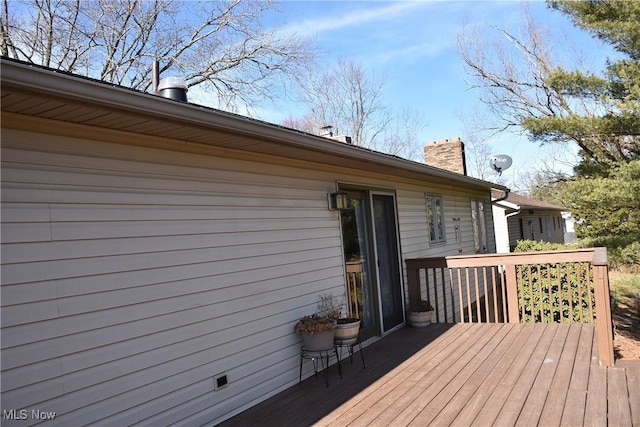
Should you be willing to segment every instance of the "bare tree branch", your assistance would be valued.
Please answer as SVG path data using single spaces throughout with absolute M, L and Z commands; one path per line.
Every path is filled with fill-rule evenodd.
M 316 53 L 310 40 L 279 32 L 275 29 L 263 30 L 261 21 L 265 13 L 276 9 L 272 1 L 244 0 L 223 1 L 135 0 L 3 0 L 1 53 L 6 56 L 71 72 L 80 73 L 107 81 L 143 90 L 150 89 L 151 64 L 156 57 L 162 61 L 161 72 L 172 70 L 185 76 L 189 87 L 202 86 L 204 93 L 208 91 L 220 107 L 236 108 L 272 98 L 276 92 L 273 86 L 294 83 L 315 57 Z
M 534 22 L 525 8 L 524 13 L 525 20 L 524 33 L 517 36 L 503 28 L 493 26 L 492 29 L 503 38 L 491 41 L 486 34 L 475 34 L 467 27 L 458 37 L 458 51 L 470 77 L 469 86 L 480 91 L 480 101 L 484 103 L 495 120 L 485 126 L 484 132 L 490 130 L 495 134 L 513 130 L 523 132 L 522 124 L 525 119 L 533 117 L 565 117 L 573 115 L 586 115 L 592 112 L 593 106 L 583 100 L 570 99 L 549 84 L 549 76 L 563 64 L 560 59 L 552 57 L 549 47 L 553 45 L 543 26 Z M 589 157 L 594 154 L 590 143 L 580 134 L 568 134 L 562 141 L 576 143 Z

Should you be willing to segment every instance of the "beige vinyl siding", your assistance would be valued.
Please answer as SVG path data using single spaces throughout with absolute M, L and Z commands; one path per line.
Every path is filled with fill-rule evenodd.
M 31 408 L 57 412 L 60 426 L 105 421 L 113 425 L 144 424 L 210 424 L 224 419 L 297 382 L 300 341 L 292 327 L 300 316 L 317 311 L 318 294 L 344 292 L 344 268 L 338 212 L 327 210 L 327 195 L 340 182 L 396 193 L 402 258 L 437 256 L 474 252 L 469 200 L 488 199 L 488 194 L 443 185 L 439 186 L 367 172 L 258 155 L 118 132 L 98 132 L 90 138 L 77 136 L 88 128 L 67 126 L 56 136 L 3 128 L 2 161 L 2 377 L 3 408 Z M 424 193 L 443 195 L 447 241 L 434 245 L 429 242 Z M 214 392 L 213 375 L 227 373 L 230 385 Z M 461 241 L 456 243 L 453 217 L 460 217 Z M 488 220 L 489 242 L 494 233 Z M 303 375 L 311 374 L 309 363 Z
M 406 190 L 402 188 L 398 191 L 399 221 L 400 233 L 402 237 L 402 250 L 404 258 L 413 258 L 431 256 L 443 256 L 457 254 L 461 248 L 461 254 L 469 254 L 474 253 L 473 228 L 471 220 L 470 200 L 488 200 L 487 195 L 481 192 L 466 191 L 458 188 L 441 186 L 431 186 L 423 189 Z M 425 200 L 425 193 L 443 196 L 446 242 L 429 243 L 427 214 Z M 489 251 L 495 251 L 495 239 L 493 235 L 493 227 L 488 201 L 486 205 L 485 214 L 487 227 Z M 452 218 L 460 218 L 460 242 L 456 241 L 455 225 Z
M 445 186 L 433 186 L 421 191 L 419 189 L 398 191 L 398 211 L 403 259 L 426 257 L 436 257 L 463 254 L 475 254 L 470 204 L 471 200 L 484 200 L 487 229 L 487 241 L 490 251 L 495 251 L 495 240 L 492 216 L 487 194 L 480 192 L 476 192 Z M 427 214 L 425 199 L 425 193 L 443 195 L 446 242 L 433 244 L 429 241 Z M 437 297 L 439 306 L 443 307 L 443 298 L 447 300 L 447 314 L 452 316 L 451 295 L 448 276 L 445 277 L 446 293 L 442 293 L 442 283 L 439 275 L 437 280 L 438 292 Z M 455 224 L 452 218 L 460 218 L 460 232 L 459 241 L 456 241 Z M 426 295 L 426 286 L 423 282 L 423 295 Z M 454 299 L 458 300 L 457 290 L 454 290 Z M 409 298 L 405 287 L 405 299 Z M 472 295 L 475 295 L 475 289 L 472 289 Z M 406 271 L 404 279 L 406 284 Z
M 3 407 L 56 411 L 58 423 L 69 425 L 99 421 L 116 424 L 181 422 L 196 415 L 205 424 L 297 381 L 299 338 L 291 332 L 296 319 L 315 310 L 318 293 L 342 291 L 343 273 L 338 215 L 326 208 L 326 193 L 336 185 L 320 173 L 243 160 L 224 158 L 3 130 L 2 173 L 2 379 Z M 229 386 L 213 392 L 213 374 L 228 373 Z

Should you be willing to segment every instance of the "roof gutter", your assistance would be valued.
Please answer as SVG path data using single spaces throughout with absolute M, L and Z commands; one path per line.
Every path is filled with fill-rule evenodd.
M 505 215 L 505 218 L 508 218 L 512 216 L 518 215 L 521 211 L 521 210 L 519 207 L 517 210 L 511 213 Z
M 502 201 L 507 199 L 510 193 L 510 189 L 506 188 L 503 189 L 505 190 L 501 190 L 504 192 L 504 196 L 501 197 L 493 200 L 492 201 L 491 203 L 495 205 L 496 204 Z

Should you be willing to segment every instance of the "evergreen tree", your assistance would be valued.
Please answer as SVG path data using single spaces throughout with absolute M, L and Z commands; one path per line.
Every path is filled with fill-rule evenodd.
M 612 164 L 640 159 L 640 2 L 630 1 L 590 0 L 586 1 L 550 0 L 549 6 L 569 15 L 577 26 L 615 47 L 621 55 L 621 59 L 609 61 L 604 75 L 600 76 L 590 72 L 570 71 L 559 68 L 550 73 L 546 83 L 569 102 L 583 105 L 582 114 L 575 113 L 558 116 L 533 116 L 523 118 L 522 124 L 536 140 L 545 141 L 567 140 L 578 142 L 584 162 L 577 171 L 581 175 L 606 174 Z
M 572 214 L 580 220 L 575 229 L 582 237 L 593 238 L 610 235 L 625 236 L 635 235 L 640 237 L 640 159 L 626 163 L 622 162 L 612 167 L 606 177 L 599 176 L 577 179 L 566 183 L 563 193 L 563 201 L 571 210 Z
M 568 137 L 581 140 L 586 149 L 582 151 L 583 163 L 576 168 L 577 178 L 566 184 L 563 193 L 564 203 L 571 208 L 572 214 L 579 221 L 576 227 L 577 235 L 591 245 L 603 245 L 608 247 L 613 260 L 625 264 L 636 264 L 640 258 L 640 175 L 640 2 L 591 0 L 583 1 L 551 0 L 550 6 L 570 16 L 576 25 L 613 46 L 621 55 L 621 60 L 610 60 L 603 76 L 559 69 L 550 74 L 549 83 L 554 89 L 591 106 L 595 114 L 584 116 L 575 115 L 548 120 L 532 118 L 525 121 L 525 125 L 537 139 Z
M 614 0 L 547 0 L 550 7 L 568 16 L 576 25 L 612 47 L 616 52 L 601 73 L 560 67 L 552 45 L 540 27 L 529 20 L 524 33 L 514 34 L 498 29 L 516 49 L 513 56 L 507 55 L 501 44 L 489 51 L 486 41 L 468 36 L 461 38 L 461 56 L 477 88 L 482 90 L 481 100 L 502 126 L 497 131 L 512 128 L 524 129 L 534 141 L 557 144 L 577 144 L 580 150 L 574 177 L 565 177 L 539 170 L 532 182 L 531 194 L 568 207 L 577 221 L 576 231 L 584 246 L 607 246 L 613 262 L 640 263 L 640 115 L 640 1 Z

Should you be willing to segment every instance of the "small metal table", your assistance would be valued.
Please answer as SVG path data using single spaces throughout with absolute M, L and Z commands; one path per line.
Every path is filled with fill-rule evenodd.
M 348 343 L 345 341 L 350 341 L 351 339 L 347 340 L 343 340 L 336 338 L 334 342 L 338 351 L 338 355 L 339 359 L 342 359 L 342 348 L 347 347 L 349 353 L 350 361 L 353 364 L 353 360 L 354 346 L 358 346 L 362 361 L 363 369 L 366 367 L 362 345 L 359 339 L 352 343 Z
M 308 350 L 302 345 L 300 357 L 299 384 L 302 380 L 302 372 L 303 362 L 305 359 L 313 361 L 314 373 L 317 376 L 320 366 L 325 379 L 326 386 L 329 387 L 328 369 L 330 356 L 335 355 L 337 362 L 340 378 L 342 378 L 342 372 L 340 362 L 340 358 L 338 354 L 337 345 L 327 349 L 317 350 Z

